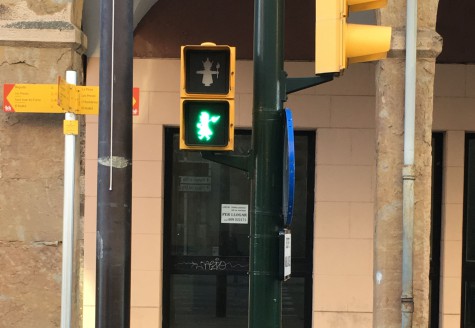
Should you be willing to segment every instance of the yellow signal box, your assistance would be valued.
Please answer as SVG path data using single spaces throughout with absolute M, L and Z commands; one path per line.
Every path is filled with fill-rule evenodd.
M 181 46 L 181 73 L 180 142 L 180 149 L 185 150 L 210 151 L 232 151 L 234 147 L 234 108 L 235 86 L 235 47 L 225 46 L 207 42 L 200 45 Z
M 353 63 L 377 60 L 385 58 L 390 48 L 391 34 L 391 27 L 370 25 L 352 24 L 347 24 L 348 13 L 351 12 L 371 10 L 383 7 L 387 5 L 387 0 L 316 0 L 316 30 L 315 73 L 317 74 L 333 72 L 338 73 L 347 68 L 348 64 Z

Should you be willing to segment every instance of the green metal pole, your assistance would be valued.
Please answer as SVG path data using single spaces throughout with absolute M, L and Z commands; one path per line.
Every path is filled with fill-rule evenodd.
M 255 0 L 254 41 L 254 90 L 253 113 L 252 147 L 253 151 L 251 182 L 251 213 L 249 291 L 249 328 L 281 327 L 281 281 L 278 273 L 279 269 L 279 231 L 283 226 L 282 211 L 283 140 L 284 136 L 283 121 L 283 102 L 285 98 L 285 74 L 283 70 L 283 38 L 284 16 L 284 0 Z

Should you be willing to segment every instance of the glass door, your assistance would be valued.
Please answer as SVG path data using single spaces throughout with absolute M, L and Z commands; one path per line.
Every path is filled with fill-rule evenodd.
M 200 152 L 182 151 L 178 149 L 178 129 L 168 128 L 165 134 L 165 194 L 163 308 L 163 327 L 183 328 L 218 327 L 247 327 L 248 287 L 250 181 L 245 172 L 202 159 Z M 296 188 L 292 243 L 292 278 L 283 284 L 283 327 L 311 327 L 313 220 L 313 205 L 315 132 L 296 134 Z M 252 135 L 247 131 L 236 131 L 235 142 L 235 154 L 246 154 L 250 148 Z M 231 211 L 239 212 L 240 216 L 231 220 L 225 215 Z

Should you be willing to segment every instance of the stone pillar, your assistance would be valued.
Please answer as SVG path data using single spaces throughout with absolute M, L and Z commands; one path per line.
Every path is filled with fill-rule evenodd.
M 61 282 L 61 252 L 63 205 L 64 137 L 62 130 L 63 114 L 44 114 L 6 113 L 0 111 L 0 309 L 1 327 L 60 327 Z M 86 40 L 80 29 L 82 10 L 82 0 L 2 0 L 0 6 L 0 88 L 5 83 L 57 83 L 58 74 L 64 76 L 66 70 L 75 69 L 82 78 L 83 72 L 81 55 L 85 49 Z M 76 300 L 74 312 L 78 317 L 80 312 L 77 307 L 82 303 Z M 80 293 L 79 288 L 74 298 L 79 299 Z M 3 91 L 0 106 L 3 110 Z M 78 278 L 80 268 L 78 264 L 76 272 Z M 79 206 L 76 211 L 79 220 Z
M 379 62 L 376 71 L 376 117 L 377 153 L 375 209 L 374 266 L 373 327 L 383 328 L 401 327 L 402 240 L 402 180 L 403 154 L 405 70 L 405 46 L 406 0 L 389 1 L 387 8 L 380 10 L 379 17 L 380 24 L 394 27 L 391 49 L 388 59 Z M 435 60 L 441 49 L 441 39 L 435 31 L 438 0 L 419 1 L 418 8 L 416 107 L 415 174 L 414 255 L 414 300 L 415 304 L 413 327 L 428 327 L 429 314 L 430 222 L 431 192 L 431 146 L 433 99 L 433 89 L 435 69 Z

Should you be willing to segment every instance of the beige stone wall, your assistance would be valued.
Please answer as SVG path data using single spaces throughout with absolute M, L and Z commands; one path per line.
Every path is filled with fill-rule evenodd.
M 18 0 L 3 0 L 1 6 L 0 19 L 4 21 L 42 21 L 46 22 L 57 21 L 65 21 L 69 22 L 70 20 L 72 1 L 64 0 Z
M 0 115 L 0 132 L 1 148 L 0 165 L 1 169 L 0 182 L 0 265 L 2 269 L 0 276 L 1 293 L 4 301 L 0 302 L 0 315 L 7 328 L 18 324 L 22 327 L 58 327 L 60 306 L 62 221 L 64 137 L 62 130 L 63 114 L 42 114 L 2 113 Z M 80 58 L 76 58 L 71 50 L 57 49 L 5 49 L 0 46 L 0 51 L 15 56 L 20 63 L 10 63 L 0 67 L 0 83 L 54 83 L 60 73 L 71 67 L 72 62 L 80 69 Z M 35 61 L 45 64 L 36 66 Z M 27 57 L 35 54 L 32 60 Z M 52 67 L 53 59 L 56 65 Z
M 27 29 L 54 29 L 59 28 L 61 22 L 64 26 L 71 25 L 81 28 L 83 4 L 85 0 L 3 0 L 0 4 L 0 27 Z
M 60 323 L 62 239 L 64 138 L 62 131 L 63 114 L 2 113 L 0 117 L 0 265 L 0 315 L 2 327 L 59 327 Z M 84 48 L 83 39 L 78 27 L 71 24 L 81 22 L 82 2 L 44 0 L 38 1 L 15 1 L 5 0 L 0 3 L 0 85 L 7 83 L 56 83 L 58 75 L 64 76 L 66 70 L 71 69 L 77 70 L 81 81 L 82 67 L 81 55 L 75 50 Z M 74 328 L 80 313 L 80 292 L 73 295 Z M 80 264 L 75 266 L 75 284 L 79 284 Z M 79 229 L 79 183 L 76 211 Z M 3 109 L 3 96 L 0 103 Z

